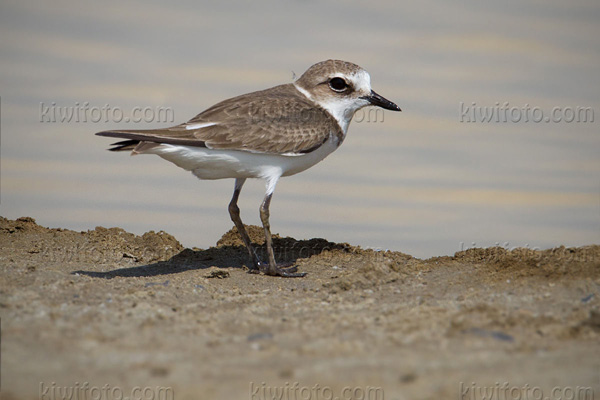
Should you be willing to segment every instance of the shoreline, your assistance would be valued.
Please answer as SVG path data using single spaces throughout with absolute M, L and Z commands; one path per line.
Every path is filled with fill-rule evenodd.
M 275 236 L 274 245 L 280 261 L 294 262 L 307 277 L 288 279 L 246 273 L 247 253 L 235 231 L 226 232 L 216 245 L 207 249 L 186 249 L 169 233 L 155 231 L 136 236 L 119 228 L 101 228 L 81 232 L 41 227 L 28 217 L 11 220 L 0 217 L 0 310 L 2 333 L 3 399 L 40 399 L 40 386 L 65 388 L 88 382 L 89 386 L 121 388 L 126 394 L 135 387 L 171 387 L 176 400 L 204 398 L 225 399 L 252 398 L 252 388 L 273 388 L 326 386 L 339 395 L 344 388 L 380 388 L 387 398 L 433 399 L 454 398 L 463 391 L 463 398 L 476 398 L 477 389 L 506 383 L 510 387 L 537 387 L 548 396 L 553 388 L 586 387 L 600 395 L 596 354 L 600 349 L 600 245 L 542 250 L 490 248 L 465 250 L 456 254 L 422 260 L 400 252 L 376 251 L 320 239 L 300 240 Z M 262 228 L 249 226 L 251 240 L 262 243 Z

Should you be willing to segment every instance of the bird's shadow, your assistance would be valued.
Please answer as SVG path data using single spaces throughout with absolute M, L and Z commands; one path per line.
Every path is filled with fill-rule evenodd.
M 122 268 L 110 271 L 91 271 L 81 270 L 73 271 L 72 274 L 84 275 L 95 278 L 111 279 L 118 277 L 148 277 L 180 273 L 192 270 L 202 270 L 215 267 L 220 268 L 236 268 L 243 269 L 248 266 L 250 262 L 247 250 L 243 245 L 224 245 L 203 250 L 194 250 L 187 248 L 167 260 L 158 261 L 148 264 Z M 307 258 L 321 253 L 325 251 L 338 249 L 347 251 L 351 248 L 347 243 L 339 244 L 330 242 L 324 239 L 297 240 L 290 238 L 273 238 L 273 246 L 277 262 L 295 263 L 301 258 Z M 254 247 L 261 260 L 266 259 L 266 249 L 263 245 Z

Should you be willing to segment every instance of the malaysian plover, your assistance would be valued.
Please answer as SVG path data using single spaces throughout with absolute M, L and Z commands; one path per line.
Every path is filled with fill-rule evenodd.
M 274 190 L 279 178 L 302 172 L 321 161 L 340 146 L 355 112 L 365 106 L 378 106 L 388 110 L 401 111 L 397 105 L 371 90 L 369 74 L 358 65 L 340 60 L 329 60 L 312 65 L 297 81 L 228 99 L 214 105 L 185 123 L 173 127 L 147 130 L 113 130 L 96 133 L 99 135 L 127 139 L 112 145 L 111 151 L 132 151 L 132 154 L 155 154 L 192 173 L 200 179 L 235 178 L 233 197 L 229 204 L 229 213 L 248 251 L 251 261 L 250 272 L 262 272 L 267 275 L 290 277 L 305 276 L 294 266 L 285 268 L 275 262 L 269 220 L 269 207 Z M 266 194 L 260 206 L 260 217 L 263 224 L 268 258 L 267 262 L 260 261 L 242 222 L 237 202 L 243 185 L 248 178 L 260 178 L 266 180 Z

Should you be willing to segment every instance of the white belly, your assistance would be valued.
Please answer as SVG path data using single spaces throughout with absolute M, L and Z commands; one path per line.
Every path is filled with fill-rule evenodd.
M 156 154 L 184 169 L 190 171 L 196 176 L 201 179 L 248 178 L 257 178 L 268 179 L 275 176 L 289 176 L 304 171 L 317 163 L 333 152 L 338 146 L 338 140 L 333 134 L 328 141 L 311 153 L 299 155 L 283 155 L 256 153 L 234 150 L 217 150 L 198 147 L 163 144 L 148 150 L 143 154 Z

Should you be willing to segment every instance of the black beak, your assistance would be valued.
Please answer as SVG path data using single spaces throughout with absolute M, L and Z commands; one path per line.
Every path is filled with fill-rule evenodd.
M 361 98 L 368 100 L 372 105 L 381 107 L 388 110 L 397 111 L 401 111 L 401 109 L 394 103 L 386 99 L 372 90 L 370 96 L 364 96 Z

